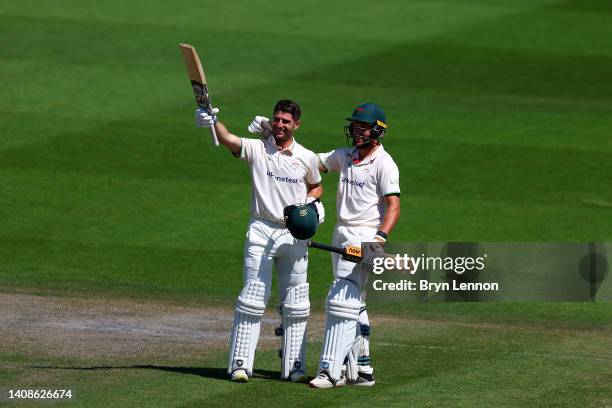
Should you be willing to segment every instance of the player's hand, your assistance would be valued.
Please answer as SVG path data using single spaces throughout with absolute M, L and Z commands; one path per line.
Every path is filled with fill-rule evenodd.
M 371 241 L 364 244 L 364 250 L 371 254 L 376 255 L 384 253 L 384 248 L 386 241 L 386 237 L 381 234 L 380 230 Z
M 365 251 L 370 254 L 374 254 L 375 255 L 384 253 L 384 244 L 383 244 L 378 241 L 375 240 L 371 242 L 364 243 L 364 251 Z
M 325 211 L 322 202 L 318 199 L 313 198 L 315 197 L 308 197 L 307 201 L 307 205 L 314 209 L 315 213 L 317 214 L 318 220 L 318 224 L 320 224 L 324 222 L 325 218 Z
M 376 236 L 375 234 L 374 240 L 383 246 L 386 243 L 387 235 L 381 231 L 377 231 Z
M 219 108 L 213 108 L 209 111 L 199 108 L 195 112 L 195 123 L 197 127 L 204 128 L 210 128 L 214 126 L 217 122 L 217 113 L 219 113 Z
M 257 134 L 261 136 L 268 136 L 271 134 L 270 129 L 269 118 L 262 116 L 256 116 L 248 127 L 248 130 L 250 133 Z

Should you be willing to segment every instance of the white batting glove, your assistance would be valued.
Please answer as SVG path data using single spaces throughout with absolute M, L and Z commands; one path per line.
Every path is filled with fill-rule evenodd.
M 318 219 L 318 224 L 320 224 L 324 222 L 325 218 L 325 211 L 322 202 L 318 199 L 313 198 L 315 197 L 308 197 L 306 203 L 308 205 L 312 207 L 315 211 L 317 215 Z
M 267 137 L 272 133 L 270 131 L 269 118 L 262 116 L 256 116 L 248 127 L 248 131 L 251 133 Z
M 195 123 L 197 127 L 202 128 L 212 128 L 217 122 L 217 118 L 216 114 L 220 112 L 218 108 L 213 108 L 209 113 L 206 109 L 198 108 L 195 112 Z

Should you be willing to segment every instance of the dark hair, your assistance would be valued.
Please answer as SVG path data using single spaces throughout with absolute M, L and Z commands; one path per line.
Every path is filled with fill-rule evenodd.
M 291 114 L 294 121 L 298 121 L 301 116 L 301 110 L 297 103 L 290 100 L 279 100 L 275 106 L 273 113 L 280 111 Z

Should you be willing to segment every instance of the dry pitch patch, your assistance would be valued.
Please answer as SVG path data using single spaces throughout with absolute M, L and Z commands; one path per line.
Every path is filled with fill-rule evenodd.
M 234 309 L 207 305 L 197 306 L 182 306 L 130 299 L 106 298 L 57 297 L 22 294 L 0 293 L 0 337 L 4 339 L 0 347 L 1 354 L 12 354 L 81 359 L 85 361 L 105 359 L 112 360 L 141 360 L 149 358 L 159 359 L 160 356 L 203 355 L 210 352 L 227 351 Z M 262 323 L 259 347 L 263 349 L 273 349 L 280 345 L 279 337 L 274 336 L 274 328 L 279 325 L 279 318 L 272 307 L 268 309 Z M 313 313 L 309 320 L 308 340 L 320 341 L 323 335 L 324 315 L 320 313 Z M 376 316 L 377 325 L 392 327 L 407 324 L 405 319 L 383 316 Z
M 203 355 L 213 351 L 221 351 L 227 348 L 228 338 L 232 325 L 233 313 L 232 309 L 209 306 L 187 307 L 127 299 L 109 298 L 53 297 L 2 293 L 0 297 L 0 337 L 4 339 L 0 349 L 3 354 L 13 354 L 77 359 L 85 361 L 115 360 L 140 361 L 151 359 L 159 360 L 161 356 Z M 278 344 L 278 339 L 273 336 L 273 329 L 278 320 L 266 317 L 263 322 L 261 341 L 262 347 L 271 347 Z
M 92 298 L 40 296 L 28 294 L 0 293 L 0 336 L 3 340 L 0 344 L 0 354 L 45 359 L 65 359 L 82 361 L 83 365 L 102 362 L 149 363 L 161 363 L 189 357 L 200 358 L 212 352 L 227 352 L 234 311 L 227 307 L 217 307 L 209 305 L 195 306 L 185 306 L 129 299 L 96 297 Z M 608 330 L 593 332 L 546 328 L 529 325 L 510 325 L 479 322 L 434 321 L 374 314 L 375 327 L 392 331 L 408 327 L 413 331 L 413 335 L 424 330 L 447 330 L 454 327 L 499 332 L 528 331 L 545 333 L 550 337 L 565 337 L 588 336 L 598 338 L 609 334 Z M 279 347 L 280 341 L 273 333 L 280 320 L 273 307 L 268 309 L 262 323 L 259 349 L 270 350 Z M 309 321 L 309 341 L 321 341 L 323 335 L 324 317 L 323 313 L 313 313 Z

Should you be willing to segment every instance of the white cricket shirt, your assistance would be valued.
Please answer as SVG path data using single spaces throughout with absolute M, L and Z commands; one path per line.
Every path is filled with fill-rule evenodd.
M 400 194 L 398 167 L 390 155 L 385 151 L 383 145 L 380 146 L 361 162 L 355 162 L 358 155 L 357 149 L 352 147 L 341 148 L 327 153 L 319 153 L 319 160 L 327 170 L 340 173 L 336 202 L 337 216 L 338 223 L 347 226 L 366 226 L 376 228 L 380 226 L 384 216 L 384 196 L 391 194 Z
M 283 224 L 283 209 L 289 205 L 305 202 L 307 197 L 307 184 L 320 184 L 321 178 L 318 168 L 318 158 L 313 152 L 305 148 L 294 140 L 291 146 L 283 150 L 279 150 L 272 137 L 265 140 L 259 139 L 241 138 L 241 144 L 240 158 L 249 164 L 251 172 L 251 216 Z

